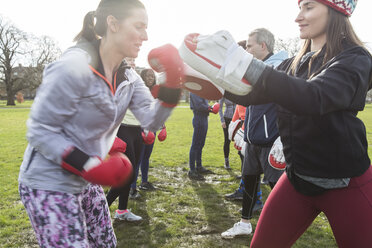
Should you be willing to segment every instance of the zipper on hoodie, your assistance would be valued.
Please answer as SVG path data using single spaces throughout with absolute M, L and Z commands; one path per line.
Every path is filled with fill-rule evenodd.
M 267 125 L 266 115 L 264 113 L 263 117 L 264 123 L 265 137 L 268 138 L 268 134 Z
M 250 135 L 249 136 L 250 127 L 249 129 L 250 125 L 251 117 L 252 106 L 248 106 L 249 109 L 248 112 L 249 113 L 247 123 L 247 127 L 243 127 L 247 129 L 247 139 L 250 144 L 252 144 L 252 143 L 249 137 Z

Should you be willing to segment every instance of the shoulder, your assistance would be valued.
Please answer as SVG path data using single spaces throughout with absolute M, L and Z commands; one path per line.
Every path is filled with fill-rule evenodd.
M 64 52 L 60 58 L 46 67 L 43 74 L 43 83 L 52 82 L 60 84 L 58 85 L 71 83 L 73 87 L 79 87 L 79 85 L 85 85 L 86 81 L 89 79 L 92 74 L 92 72 L 89 67 L 89 55 L 81 49 L 75 48 L 70 48 Z

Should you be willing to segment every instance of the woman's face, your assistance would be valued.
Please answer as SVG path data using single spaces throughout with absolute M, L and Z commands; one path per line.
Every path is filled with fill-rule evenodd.
M 303 0 L 300 4 L 300 11 L 295 21 L 298 23 L 300 30 L 300 38 L 302 39 L 323 40 L 325 43 L 326 35 L 326 30 L 328 19 L 328 7 L 323 4 L 313 0 Z
M 130 16 L 122 20 L 115 20 L 118 22 L 113 26 L 110 27 L 113 32 L 113 36 L 114 44 L 116 47 L 115 49 L 125 57 L 135 58 L 137 57 L 143 42 L 144 41 L 148 40 L 147 31 L 148 21 L 148 17 L 145 9 L 139 8 L 131 10 L 132 14 Z
M 155 81 L 155 75 L 153 71 L 149 70 L 148 70 L 145 75 L 144 77 L 144 81 L 147 87 L 149 87 L 153 85 Z

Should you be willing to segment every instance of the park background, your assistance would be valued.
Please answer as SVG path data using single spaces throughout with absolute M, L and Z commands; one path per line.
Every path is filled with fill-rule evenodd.
M 205 146 L 203 150 L 203 164 L 215 173 L 206 176 L 206 182 L 198 182 L 192 181 L 187 177 L 188 165 L 188 154 L 192 137 L 192 112 L 189 108 L 188 103 L 180 103 L 166 123 L 168 136 L 164 143 L 156 140 L 150 162 L 149 181 L 153 182 L 158 190 L 149 192 L 140 191 L 141 196 L 140 200 L 129 200 L 129 208 L 145 219 L 139 224 L 114 221 L 113 225 L 118 239 L 118 247 L 232 247 L 248 247 L 252 236 L 237 238 L 230 240 L 221 240 L 220 233 L 228 229 L 240 219 L 241 201 L 230 202 L 224 199 L 224 194 L 233 192 L 238 186 L 239 182 L 236 177 L 240 172 L 240 160 L 235 149 L 231 145 L 231 161 L 232 171 L 228 171 L 223 168 L 223 133 L 218 115 L 211 114 L 209 118 L 209 127 Z M 29 220 L 19 197 L 17 180 L 19 169 L 27 142 L 25 137 L 26 131 L 26 121 L 28 117 L 32 101 L 26 101 L 22 104 L 18 103 L 14 106 L 6 106 L 6 101 L 0 101 L 0 219 L 0 247 L 8 248 L 21 247 L 38 247 Z M 330 248 L 337 247 L 327 220 L 324 214 L 320 214 L 311 226 L 296 243 L 293 247 L 302 248 L 325 247 Z M 365 122 L 369 146 L 369 156 L 372 157 L 372 104 L 367 104 L 365 110 L 357 115 Z M 263 185 L 263 196 L 265 200 L 270 190 L 267 185 Z M 255 228 L 259 215 L 255 214 L 252 223 Z M 117 200 L 111 207 L 112 215 L 117 206 Z
M 120 247 L 247 247 L 252 236 L 225 241 L 220 238 L 220 233 L 231 227 L 240 217 L 241 201 L 231 202 L 224 199 L 224 194 L 233 192 L 240 182 L 234 178 L 240 173 L 240 160 L 235 149 L 231 145 L 231 159 L 232 171 L 226 171 L 223 167 L 223 134 L 218 115 L 209 116 L 209 128 L 203 155 L 203 165 L 215 172 L 204 182 L 190 181 L 187 176 L 188 164 L 188 156 L 192 135 L 192 112 L 189 108 L 188 103 L 184 102 L 179 105 L 167 122 L 168 139 L 161 143 L 156 141 L 150 164 L 150 180 L 159 189 L 152 192 L 139 192 L 143 196 L 138 200 L 129 202 L 129 207 L 137 214 L 145 218 L 140 224 L 121 222 L 113 222 Z M 26 144 L 26 123 L 34 95 L 41 81 L 41 77 L 44 66 L 59 57 L 60 53 L 73 44 L 72 39 L 81 29 L 83 17 L 87 12 L 95 9 L 99 0 L 60 1 L 40 0 L 0 0 L 0 93 L 0 123 L 0 247 L 37 247 L 34 234 L 18 193 L 18 174 Z M 147 54 L 152 48 L 168 43 L 179 46 L 186 34 L 194 32 L 210 34 L 222 29 L 229 30 L 237 41 L 246 39 L 252 29 L 260 27 L 268 28 L 276 35 L 276 51 L 283 49 L 288 50 L 291 55 L 298 49 L 298 25 L 294 21 L 298 11 L 297 1 L 207 0 L 143 0 L 149 15 L 149 41 L 144 43 L 136 63 L 140 69 L 147 67 Z M 294 247 L 337 247 L 325 216 L 321 213 L 312 225 L 296 243 Z M 371 50 L 372 32 L 370 32 L 372 1 L 360 0 L 350 20 L 361 39 Z M 372 106 L 369 102 L 359 116 L 366 125 L 370 158 L 372 154 Z M 26 101 L 18 104 L 15 97 L 18 92 L 24 94 Z M 266 199 L 270 188 L 264 185 L 262 194 Z M 255 228 L 258 217 L 257 213 L 252 221 Z M 12 86 L 10 92 L 5 91 L 8 83 Z M 112 213 L 117 206 L 116 201 L 111 207 Z M 5 58 L 8 51 L 15 56 Z M 5 79 L 6 72 L 9 77 Z

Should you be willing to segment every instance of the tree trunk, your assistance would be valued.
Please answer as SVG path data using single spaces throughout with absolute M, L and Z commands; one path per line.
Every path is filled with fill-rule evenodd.
M 15 106 L 15 103 L 14 96 L 13 92 L 7 92 L 7 106 Z

